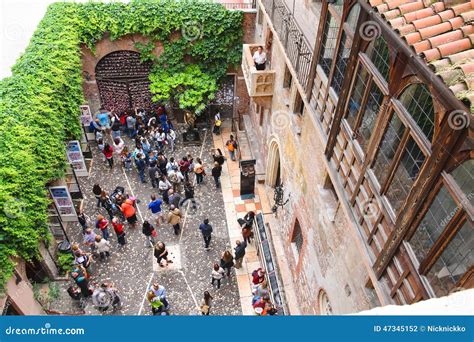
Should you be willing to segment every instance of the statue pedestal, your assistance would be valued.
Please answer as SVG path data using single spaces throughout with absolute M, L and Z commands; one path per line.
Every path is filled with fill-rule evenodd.
M 199 145 L 202 143 L 199 132 L 197 129 L 192 129 L 185 131 L 182 135 L 183 140 L 183 144 L 186 146 L 187 145 Z

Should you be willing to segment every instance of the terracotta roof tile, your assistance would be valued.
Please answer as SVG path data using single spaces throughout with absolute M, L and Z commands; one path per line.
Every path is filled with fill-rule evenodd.
M 446 84 L 456 96 L 470 107 L 474 113 L 474 0 L 446 0 L 442 1 L 424 0 L 367 0 L 370 4 L 405 41 L 418 54 L 427 62 L 430 67 Z

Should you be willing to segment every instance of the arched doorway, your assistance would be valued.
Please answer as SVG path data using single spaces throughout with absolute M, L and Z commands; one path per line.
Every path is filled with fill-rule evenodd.
M 152 65 L 150 61 L 141 63 L 139 52 L 125 51 L 115 51 L 103 57 L 97 64 L 95 70 L 95 75 L 100 95 L 101 105 L 109 110 L 113 108 L 117 112 L 121 112 L 138 108 L 149 110 L 154 107 L 151 100 L 151 94 L 149 90 L 149 82 L 148 78 Z
M 270 143 L 269 152 L 267 166 L 267 179 L 266 181 L 268 186 L 274 187 L 281 184 L 281 173 L 280 156 L 279 147 L 276 141 L 274 140 Z

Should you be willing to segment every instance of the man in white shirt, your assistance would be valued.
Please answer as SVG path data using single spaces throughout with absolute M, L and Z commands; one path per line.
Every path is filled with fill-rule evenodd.
M 260 45 L 255 53 L 254 52 L 253 58 L 255 65 L 256 69 L 259 70 L 264 70 L 265 68 L 266 58 L 266 54 L 267 53 L 263 52 L 263 47 L 261 46 Z

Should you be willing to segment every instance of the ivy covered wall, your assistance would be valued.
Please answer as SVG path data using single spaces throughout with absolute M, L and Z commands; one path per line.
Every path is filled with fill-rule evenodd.
M 112 40 L 128 34 L 139 33 L 155 41 L 163 41 L 164 51 L 156 61 L 155 78 L 162 72 L 171 81 L 170 74 L 190 71 L 196 73 L 196 68 L 205 76 L 206 82 L 210 79 L 216 81 L 225 75 L 228 66 L 240 63 L 242 38 L 242 13 L 238 11 L 227 11 L 220 5 L 204 1 L 191 1 L 158 0 L 154 1 L 133 1 L 129 4 L 117 3 L 60 3 L 52 4 L 34 34 L 29 45 L 12 69 L 12 76 L 0 81 L 0 207 L 0 289 L 11 276 L 14 268 L 10 256 L 18 256 L 28 260 L 38 256 L 38 243 L 49 238 L 46 209 L 49 202 L 45 187 L 46 183 L 63 176 L 65 167 L 65 141 L 79 137 L 80 130 L 78 106 L 83 103 L 80 44 L 85 44 L 91 48 L 107 33 Z M 144 55 L 147 47 L 142 47 Z M 196 67 L 189 68 L 190 63 Z

